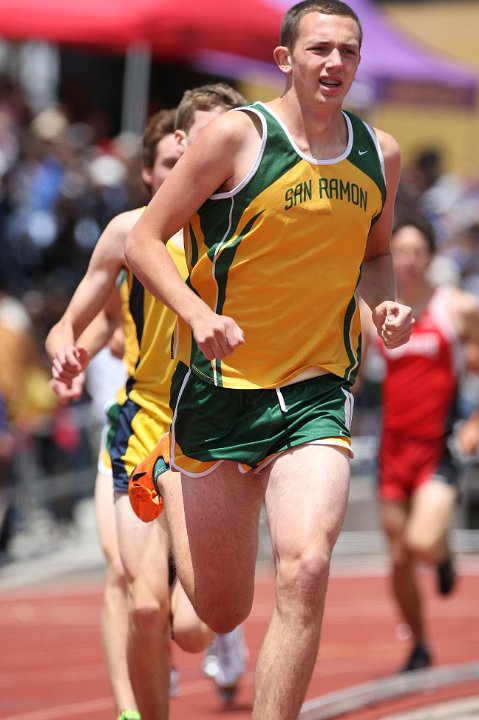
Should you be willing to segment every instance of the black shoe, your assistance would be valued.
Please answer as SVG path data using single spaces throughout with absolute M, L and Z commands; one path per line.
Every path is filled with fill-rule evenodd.
M 416 645 L 412 651 L 405 666 L 402 668 L 401 672 L 408 672 L 426 668 L 432 664 L 431 656 L 428 648 L 424 645 Z
M 437 565 L 437 586 L 439 594 L 444 595 L 444 596 L 450 594 L 454 588 L 456 580 L 456 575 L 451 555 L 447 559 Z

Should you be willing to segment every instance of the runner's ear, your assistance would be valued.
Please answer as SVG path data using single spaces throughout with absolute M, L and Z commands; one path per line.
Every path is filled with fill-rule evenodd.
M 284 46 L 279 46 L 274 49 L 273 56 L 276 63 L 281 71 L 285 74 L 290 74 L 291 70 L 291 58 L 289 50 Z
M 187 135 L 185 131 L 178 129 L 176 129 L 174 134 L 176 142 L 181 146 L 184 151 L 186 147 L 186 143 Z
M 148 167 L 143 167 L 141 173 L 143 182 L 149 187 L 153 186 L 152 185 L 153 177 L 153 169 Z

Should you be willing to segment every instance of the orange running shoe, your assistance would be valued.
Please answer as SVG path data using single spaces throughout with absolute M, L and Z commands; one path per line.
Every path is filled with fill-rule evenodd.
M 161 513 L 163 509 L 163 501 L 157 483 L 158 477 L 169 469 L 169 433 L 163 436 L 150 454 L 134 468 L 130 476 L 128 493 L 131 505 L 136 515 L 144 522 L 150 522 L 156 519 Z

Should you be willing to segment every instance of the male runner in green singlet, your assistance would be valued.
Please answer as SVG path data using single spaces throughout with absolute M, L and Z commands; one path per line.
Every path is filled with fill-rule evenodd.
M 181 158 L 126 240 L 126 258 L 142 283 L 180 317 L 175 339 L 179 363 L 172 380 L 171 403 L 173 414 L 170 443 L 172 472 L 159 476 L 179 577 L 200 617 L 216 632 L 231 630 L 248 616 L 252 605 L 260 507 L 264 499 L 276 564 L 276 605 L 257 663 L 253 720 L 294 720 L 298 715 L 316 659 L 331 555 L 346 509 L 350 474 L 352 397 L 350 391 L 360 360 L 360 326 L 358 288 L 372 312 L 374 324 L 387 347 L 396 347 L 408 340 L 412 324 L 411 309 L 397 303 L 389 242 L 401 157 L 396 140 L 341 109 L 360 62 L 361 25 L 352 8 L 336 0 L 306 0 L 287 10 L 274 57 L 286 80 L 282 97 L 225 114 L 211 122 Z M 165 251 L 165 242 L 182 227 L 187 227 L 188 284 L 183 283 Z

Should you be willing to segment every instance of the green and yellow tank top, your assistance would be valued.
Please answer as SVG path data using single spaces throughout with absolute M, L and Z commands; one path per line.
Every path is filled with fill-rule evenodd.
M 190 273 L 188 284 L 216 313 L 232 316 L 245 333 L 245 343 L 223 361 L 208 361 L 197 347 L 191 332 L 183 322 L 179 323 L 177 357 L 205 380 L 227 388 L 270 388 L 287 384 L 306 369 L 320 368 L 353 382 L 360 362 L 360 323 L 357 288 L 368 235 L 372 225 L 381 214 L 386 193 L 382 153 L 373 130 L 358 117 L 344 111 L 349 138 L 347 147 L 341 156 L 328 160 L 313 160 L 299 150 L 282 121 L 264 104 L 258 102 L 239 110 L 258 114 L 263 128 L 261 148 L 255 165 L 245 179 L 232 191 L 212 195 L 191 219 L 185 233 L 185 248 Z
M 129 313 L 133 321 L 137 346 L 137 354 L 135 363 L 126 382 L 126 392 L 129 398 L 142 407 L 158 404 L 158 398 L 165 399 L 168 405 L 171 378 L 176 363 L 172 358 L 172 337 L 176 321 L 176 315 L 144 288 L 131 271 L 128 271 L 128 305 Z M 186 280 L 187 272 L 184 250 L 175 236 L 167 244 L 167 248 L 181 276 Z
M 123 333 L 123 355 L 122 359 L 127 369 L 127 376 L 131 376 L 138 360 L 139 351 L 138 340 L 134 321 L 131 314 L 129 304 L 130 295 L 129 284 L 129 272 L 124 268 L 120 273 L 117 280 L 121 301 L 121 321 Z
M 133 373 L 138 359 L 139 351 L 135 325 L 129 309 L 129 272 L 124 268 L 119 274 L 116 283 L 120 297 L 121 305 L 121 323 L 123 334 L 123 351 L 122 360 L 126 368 L 126 373 L 128 378 Z M 124 385 L 119 388 L 116 394 L 115 399 L 118 404 L 123 404 L 126 399 L 126 389 Z

